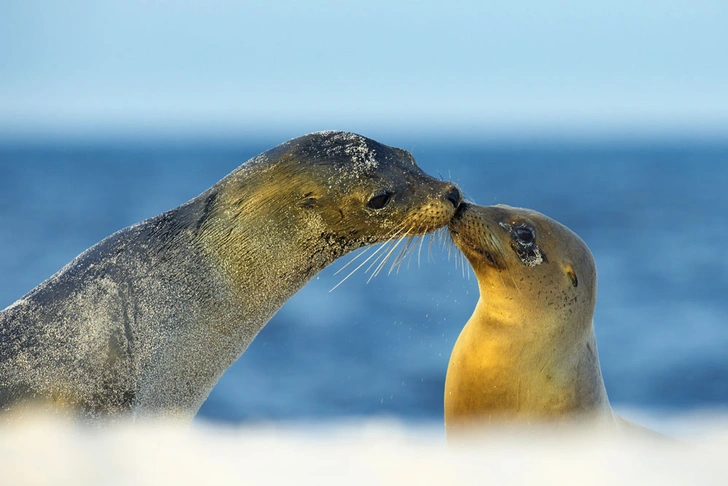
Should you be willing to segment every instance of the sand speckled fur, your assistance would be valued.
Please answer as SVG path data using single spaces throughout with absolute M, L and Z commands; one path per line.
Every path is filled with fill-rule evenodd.
M 191 418 L 224 372 L 242 353 L 276 311 L 313 276 L 340 256 L 362 246 L 409 234 L 423 234 L 446 225 L 455 209 L 446 196 L 452 185 L 426 176 L 406 152 L 384 146 L 362 136 L 340 132 L 323 132 L 294 139 L 248 161 L 203 194 L 181 206 L 120 231 L 87 250 L 53 276 L 0 313 L 0 408 L 19 409 L 25 403 L 88 417 L 157 416 Z M 370 197 L 382 189 L 393 190 L 392 203 L 380 212 L 365 208 Z

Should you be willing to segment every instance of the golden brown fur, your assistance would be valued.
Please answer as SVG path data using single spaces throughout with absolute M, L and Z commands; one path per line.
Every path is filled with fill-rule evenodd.
M 601 374 L 592 321 L 596 298 L 596 267 L 590 251 L 581 239 L 566 227 L 534 211 L 503 206 L 482 207 L 464 203 L 449 225 L 452 239 L 471 264 L 478 280 L 480 298 L 472 316 L 463 329 L 454 347 L 448 368 L 445 387 L 445 420 L 448 433 L 483 425 L 508 423 L 531 424 L 593 419 L 609 423 L 614 421 Z

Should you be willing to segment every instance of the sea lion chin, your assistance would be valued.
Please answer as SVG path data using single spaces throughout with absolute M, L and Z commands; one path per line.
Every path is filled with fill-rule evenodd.
M 244 351 L 276 311 L 315 274 L 341 256 L 360 247 L 397 238 L 428 233 L 448 224 L 462 198 L 456 185 L 434 179 L 422 171 L 409 153 L 348 132 L 319 132 L 291 140 L 249 160 L 204 193 L 181 206 L 117 232 L 79 255 L 68 265 L 0 313 L 0 409 L 17 410 L 27 405 L 88 418 L 154 416 L 192 418 L 221 375 Z

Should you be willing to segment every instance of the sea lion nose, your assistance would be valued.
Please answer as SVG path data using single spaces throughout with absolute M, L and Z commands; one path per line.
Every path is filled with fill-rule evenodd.
M 457 186 L 451 186 L 446 195 L 447 200 L 451 202 L 455 208 L 458 208 L 462 200 L 462 194 Z

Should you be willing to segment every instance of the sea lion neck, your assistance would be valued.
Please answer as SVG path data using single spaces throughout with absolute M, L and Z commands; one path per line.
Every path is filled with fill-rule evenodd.
M 478 278 L 480 297 L 477 303 L 475 312 L 484 317 L 478 324 L 490 327 L 507 327 L 514 332 L 531 326 L 533 319 L 532 309 L 524 306 L 517 288 L 504 289 L 507 287 L 500 282 L 496 285 L 489 279 L 485 280 Z M 543 325 L 538 328 L 527 331 L 531 334 L 543 332 Z
M 291 217 L 291 212 L 296 211 L 294 197 L 296 180 L 284 179 L 290 186 L 285 190 L 270 191 L 270 184 L 263 181 L 281 179 L 277 169 L 266 166 L 253 167 L 245 172 L 245 181 L 241 182 L 237 173 L 232 180 L 224 180 L 207 192 L 198 197 L 200 201 L 214 199 L 212 206 L 205 211 L 205 220 L 199 223 L 195 241 L 211 258 L 237 294 L 249 296 L 261 294 L 261 302 L 268 302 L 270 309 L 277 309 L 312 277 L 339 256 L 331 251 L 327 251 L 319 233 L 313 233 L 307 221 L 299 217 Z M 239 298 L 237 302 L 248 302 L 250 298 L 245 299 Z
M 543 423 L 568 419 L 597 417 L 610 420 L 612 416 L 600 369 L 594 333 L 587 334 L 578 342 L 562 342 L 556 327 L 552 332 L 534 327 L 545 323 L 532 319 L 525 323 L 511 323 L 492 310 L 484 312 L 485 303 L 481 300 L 457 341 L 449 365 L 445 388 L 445 421 L 449 432 L 469 429 L 473 424 L 504 423 L 517 420 L 523 423 Z

